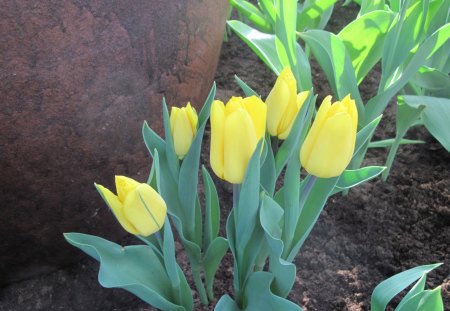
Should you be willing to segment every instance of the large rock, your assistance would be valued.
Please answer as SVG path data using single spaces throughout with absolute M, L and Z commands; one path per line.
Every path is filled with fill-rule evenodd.
M 204 1 L 196 0 L 175 1 L 159 0 L 112 1 L 108 0 L 49 0 L 45 1 L 5 0 L 0 7 L 0 185 L 0 250 L 0 283 L 10 282 L 70 262 L 78 252 L 70 248 L 62 237 L 62 232 L 75 231 L 98 234 L 113 239 L 119 237 L 123 232 L 96 192 L 93 183 L 98 182 L 113 188 L 114 174 L 125 174 L 145 182 L 150 166 L 150 161 L 141 137 L 141 126 L 145 119 L 161 132 L 161 96 L 165 93 L 169 104 L 184 105 L 187 99 L 199 107 L 209 91 L 213 78 L 221 45 L 228 4 L 227 0 Z

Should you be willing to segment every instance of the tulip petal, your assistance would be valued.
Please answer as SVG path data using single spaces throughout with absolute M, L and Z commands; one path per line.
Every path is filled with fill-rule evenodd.
M 153 188 L 148 185 L 143 183 L 138 186 L 135 190 L 129 193 L 124 203 L 123 211 L 125 216 L 136 228 L 140 235 L 144 236 L 148 236 L 160 230 L 164 223 L 166 217 L 167 209 L 165 202 L 157 192 Z
M 302 145 L 301 150 L 301 162 L 302 164 L 308 161 L 314 143 L 317 139 L 317 136 L 324 121 L 326 120 L 328 112 L 331 106 L 331 102 L 332 96 L 327 96 L 323 101 L 318 111 L 315 119 L 309 131 L 305 140 Z
M 248 163 L 257 144 L 257 139 L 252 120 L 247 111 L 243 109 L 238 109 L 226 117 L 224 130 L 226 134 L 224 142 L 224 148 L 225 152 L 224 159 L 224 179 L 232 183 L 237 184 L 242 183 Z
M 289 103 L 289 92 L 290 92 L 288 84 L 285 81 L 278 78 L 274 87 L 273 87 L 266 100 L 267 108 L 267 128 L 271 136 L 278 136 L 278 128 L 282 118 Z
M 132 179 L 125 176 L 115 176 L 115 181 L 117 194 L 120 201 L 121 202 L 123 203 L 129 192 L 133 191 L 140 183 Z
M 212 104 L 210 116 L 211 128 L 210 155 L 210 160 L 211 166 L 214 172 L 219 178 L 224 179 L 224 137 L 225 115 L 225 108 L 224 103 L 216 99 Z
M 188 103 L 185 109 L 192 129 L 193 136 L 195 136 L 195 135 L 197 131 L 198 120 L 198 116 L 195 109 L 191 106 L 189 102 Z
M 296 117 L 297 117 L 298 113 L 309 95 L 309 91 L 305 91 L 298 93 L 296 97 L 296 106 L 295 104 L 296 109 L 286 113 L 285 117 L 283 119 L 278 136 L 279 139 L 286 139 L 290 132 Z
M 344 105 L 347 107 L 348 113 L 349 113 L 351 117 L 353 122 L 352 123 L 354 127 L 354 128 L 356 132 L 358 121 L 358 113 L 355 101 L 352 99 L 351 98 L 349 93 L 342 101 L 343 105 Z
M 259 98 L 255 96 L 251 96 L 243 99 L 242 102 L 243 108 L 247 111 L 253 123 L 254 128 L 256 135 L 257 140 L 263 138 L 265 133 L 266 128 L 267 108 L 266 104 Z
M 176 107 L 172 107 L 171 109 L 170 118 L 169 117 L 171 131 L 173 134 L 174 130 L 175 121 L 177 118 L 177 116 L 180 111 L 180 108 Z
M 95 186 L 102 197 L 112 211 L 115 216 L 123 228 L 128 232 L 135 235 L 139 233 L 134 226 L 126 219 L 123 213 L 123 204 L 119 200 L 119 198 L 108 189 L 101 185 L 95 184 Z
M 311 142 L 309 153 L 307 156 L 303 155 L 303 146 L 301 153 L 301 160 L 302 164 L 309 173 L 322 178 L 329 178 L 339 176 L 348 165 L 354 150 L 356 133 L 353 129 L 352 120 L 348 113 L 342 112 L 328 118 L 324 123 L 316 134 L 314 141 Z
M 188 151 L 191 145 L 194 136 L 189 118 L 186 112 L 186 109 L 182 108 L 182 110 L 178 113 L 177 113 L 172 134 L 173 136 L 173 141 L 175 152 L 180 159 L 184 158 Z

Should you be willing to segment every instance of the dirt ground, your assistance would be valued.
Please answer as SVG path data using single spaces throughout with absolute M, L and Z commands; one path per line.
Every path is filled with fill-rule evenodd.
M 414 266 L 438 262 L 445 264 L 430 274 L 427 283 L 431 288 L 441 285 L 446 311 L 450 309 L 450 155 L 424 129 L 413 129 L 407 134 L 408 138 L 425 140 L 426 144 L 401 147 L 388 180 L 384 182 L 378 179 L 354 188 L 347 197 L 336 195 L 330 199 L 311 234 L 295 261 L 298 268 L 297 281 L 289 298 L 308 311 L 346 310 L 351 311 L 369 310 L 371 293 L 377 284 L 392 275 Z M 141 310 L 155 310 L 123 290 L 101 288 L 97 281 L 98 264 L 86 256 L 79 264 L 9 286 L 0 290 L 0 311 L 45 310 Z M 234 83 L 233 76 L 235 73 L 266 98 L 274 81 L 274 76 L 240 40 L 233 36 L 224 44 L 216 78 L 220 97 L 224 99 L 239 92 L 238 86 Z M 227 255 L 218 273 L 215 287 L 216 297 L 231 291 L 232 277 L 232 265 L 231 256 Z M 394 109 L 390 106 L 376 134 L 377 139 L 393 137 Z M 356 10 L 337 8 L 328 27 L 337 32 L 340 26 L 356 14 Z M 319 99 L 331 93 L 319 67 L 315 66 L 313 70 L 315 89 L 319 94 Z M 375 70 L 361 88 L 363 98 L 370 98 L 375 92 L 379 73 Z M 216 184 L 222 199 L 223 219 L 230 206 L 231 189 L 221 181 Z M 384 149 L 369 150 L 367 164 L 383 165 L 387 153 Z M 196 310 L 212 310 L 214 307 L 202 307 L 196 298 Z M 205 147 L 204 160 L 209 158 Z

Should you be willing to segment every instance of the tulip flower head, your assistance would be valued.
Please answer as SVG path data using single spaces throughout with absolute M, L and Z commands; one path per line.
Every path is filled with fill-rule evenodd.
M 345 169 L 352 158 L 355 146 L 358 117 L 355 101 L 350 98 L 348 94 L 342 101 L 338 101 L 332 104 L 331 101 L 332 97 L 328 96 L 324 99 L 319 109 L 314 122 L 301 148 L 300 155 L 300 159 L 301 163 L 308 173 L 323 178 L 329 178 L 339 176 Z
M 266 124 L 267 108 L 264 102 L 259 98 L 255 96 L 245 98 L 237 97 L 232 97 L 225 106 L 221 100 L 216 100 L 212 103 L 211 112 L 211 136 L 210 159 L 212 169 L 218 177 L 234 184 L 239 184 L 243 181 L 248 163 L 260 139 L 264 137 Z
M 271 136 L 276 136 L 280 139 L 286 139 L 289 134 L 296 117 L 302 106 L 309 95 L 309 91 L 301 92 L 297 94 L 297 89 L 295 77 L 289 67 L 286 67 L 280 74 L 266 100 L 267 108 L 267 127 Z
M 152 187 L 145 183 L 140 183 L 130 178 L 123 176 L 115 176 L 117 195 L 114 194 L 109 190 L 101 185 L 96 184 L 95 186 L 118 220 L 124 229 L 130 233 L 135 235 L 148 236 L 160 230 L 164 223 L 167 212 L 166 204 L 162 198 Z
M 172 107 L 170 117 L 170 124 L 175 152 L 179 158 L 179 159 L 183 159 L 189 150 L 197 131 L 198 117 L 196 112 L 194 108 L 188 102 L 186 107 L 179 108 L 177 107 Z

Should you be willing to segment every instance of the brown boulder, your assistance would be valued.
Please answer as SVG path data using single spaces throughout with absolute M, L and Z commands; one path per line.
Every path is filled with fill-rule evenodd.
M 62 232 L 75 231 L 97 234 L 112 239 L 117 238 L 124 233 L 96 192 L 93 183 L 98 182 L 113 189 L 114 174 L 124 174 L 145 182 L 150 166 L 150 160 L 141 137 L 142 121 L 147 120 L 161 133 L 161 98 L 164 93 L 170 104 L 183 105 L 189 100 L 198 107 L 207 95 L 213 79 L 221 45 L 228 5 L 227 0 L 213 1 L 189 0 L 185 1 L 147 0 L 126 1 L 94 0 L 49 0 L 45 1 L 5 0 L 0 7 L 0 185 L 0 237 L 0 283 L 9 282 L 68 263 L 80 252 L 69 247 L 62 237 Z

